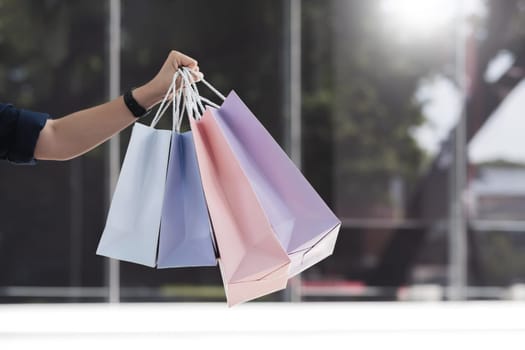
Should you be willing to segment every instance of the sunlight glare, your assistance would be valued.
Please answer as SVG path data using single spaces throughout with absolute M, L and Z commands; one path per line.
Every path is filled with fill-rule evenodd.
M 381 9 L 384 13 L 386 17 L 405 29 L 412 31 L 416 31 L 421 34 L 432 32 L 441 28 L 449 23 L 455 16 L 457 9 L 457 0 L 383 0 L 381 3 Z

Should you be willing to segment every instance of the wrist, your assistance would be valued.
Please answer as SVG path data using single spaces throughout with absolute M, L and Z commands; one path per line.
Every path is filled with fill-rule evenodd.
M 158 103 L 162 98 L 157 92 L 157 90 L 153 88 L 150 83 L 141 86 L 137 88 L 132 90 L 132 94 L 134 98 L 141 106 L 147 110 L 151 109 L 154 105 Z

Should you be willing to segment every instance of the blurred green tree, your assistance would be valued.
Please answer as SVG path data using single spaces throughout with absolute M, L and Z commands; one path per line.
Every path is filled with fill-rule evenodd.
M 424 121 L 421 102 L 415 100 L 415 93 L 422 79 L 446 70 L 451 58 L 454 42 L 451 38 L 451 30 L 447 28 L 424 40 L 408 40 L 389 23 L 380 9 L 380 1 L 357 1 L 337 0 L 325 1 L 305 0 L 303 20 L 303 70 L 305 171 L 326 198 L 331 198 L 340 215 L 345 217 L 390 216 L 389 189 L 392 179 L 400 178 L 412 184 L 420 173 L 425 156 L 410 132 Z
M 106 32 L 106 1 L 98 0 L 87 2 L 78 0 L 68 1 L 49 0 L 36 2 L 27 0 L 0 0 L 0 93 L 3 101 L 10 101 L 24 108 L 36 108 L 48 112 L 54 116 L 60 116 L 90 105 L 102 102 L 106 95 L 104 89 L 99 88 L 105 84 L 105 51 L 99 48 L 105 46 L 102 40 Z

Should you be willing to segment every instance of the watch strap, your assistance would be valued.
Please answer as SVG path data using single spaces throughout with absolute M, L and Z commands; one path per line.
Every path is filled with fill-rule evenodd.
M 136 101 L 132 94 L 132 90 L 130 88 L 123 96 L 124 101 L 127 107 L 136 118 L 138 118 L 142 117 L 147 114 L 148 111 Z

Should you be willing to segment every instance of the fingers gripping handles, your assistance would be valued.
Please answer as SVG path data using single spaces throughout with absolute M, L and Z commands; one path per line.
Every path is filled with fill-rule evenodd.
M 155 127 L 168 109 L 171 103 L 172 109 L 172 130 L 180 132 L 184 112 L 186 112 L 189 118 L 200 119 L 205 109 L 204 105 L 209 105 L 219 109 L 217 104 L 204 97 L 200 96 L 192 71 L 186 67 L 180 67 L 174 75 L 169 88 L 161 102 L 153 119 L 150 126 Z M 222 100 L 226 97 L 204 79 L 200 81 L 205 84 L 208 88 Z
M 185 67 L 180 69 L 182 81 L 183 81 L 182 86 L 184 101 L 189 118 L 200 119 L 205 110 L 204 105 L 209 105 L 218 109 L 220 106 L 206 98 L 200 95 L 200 94 L 195 81 L 192 77 L 191 70 Z M 225 96 L 204 79 L 199 80 L 204 84 L 222 100 L 225 100 Z

